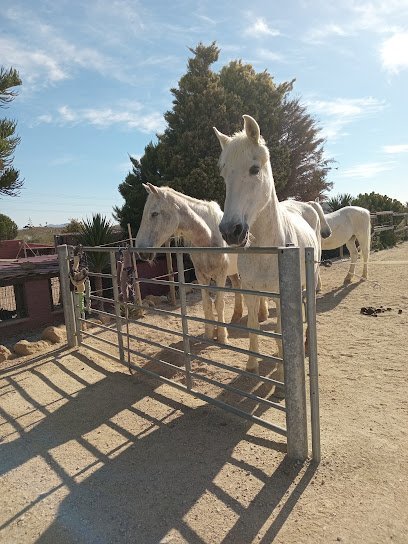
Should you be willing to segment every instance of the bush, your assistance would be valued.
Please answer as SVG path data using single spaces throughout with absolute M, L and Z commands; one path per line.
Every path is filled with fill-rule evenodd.
M 9 217 L 3 214 L 0 214 L 0 240 L 8 240 L 16 238 L 18 232 L 18 228 L 16 223 Z

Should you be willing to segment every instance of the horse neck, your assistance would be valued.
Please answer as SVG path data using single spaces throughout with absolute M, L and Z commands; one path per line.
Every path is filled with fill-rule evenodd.
M 195 202 L 190 199 L 184 199 L 182 194 L 178 194 L 179 216 L 179 220 L 178 233 L 190 241 L 193 246 L 204 247 L 213 245 L 214 230 L 213 225 L 209 224 L 210 212 L 205 213 L 205 202 Z
M 266 204 L 261 210 L 251 228 L 251 233 L 255 239 L 251 245 L 258 246 L 271 246 L 269 247 L 285 245 L 285 232 L 283 212 L 277 197 L 273 181 L 272 172 L 271 175 L 271 191 L 270 196 Z

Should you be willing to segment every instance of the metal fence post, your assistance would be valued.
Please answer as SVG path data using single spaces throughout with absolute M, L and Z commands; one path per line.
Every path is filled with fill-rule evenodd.
M 279 280 L 282 338 L 285 391 L 287 435 L 287 452 L 289 458 L 304 461 L 308 454 L 306 402 L 305 377 L 304 361 L 305 357 L 304 351 L 301 278 L 300 273 L 300 249 L 296 247 L 279 248 L 278 256 L 279 266 Z
M 188 389 L 192 389 L 192 379 L 190 374 L 191 370 L 190 343 L 188 332 L 188 320 L 186 317 L 187 311 L 187 307 L 185 287 L 184 265 L 183 258 L 183 253 L 179 252 L 177 254 L 177 260 L 178 278 L 180 297 L 182 321 L 183 337 L 183 345 L 185 357 L 186 383 Z
M 117 332 L 118 338 L 118 342 L 119 356 L 122 363 L 125 364 L 125 360 L 123 343 L 122 328 L 122 321 L 120 305 L 119 298 L 119 292 L 117 278 L 117 268 L 115 255 L 115 251 L 114 249 L 109 252 L 110 254 L 111 271 L 112 279 L 112 284 L 114 299 L 114 307 L 115 311 Z
M 170 281 L 174 282 L 174 274 L 172 260 L 172 254 L 170 253 L 166 253 L 166 257 L 168 276 Z M 172 305 L 176 305 L 176 296 L 174 283 L 169 286 L 170 292 L 170 301 Z M 169 240 L 165 243 L 166 247 L 170 247 L 170 240 Z
M 81 329 L 82 325 L 80 320 L 81 314 L 79 301 L 80 303 L 80 294 L 77 292 L 73 292 L 72 295 L 73 295 L 74 305 L 74 310 L 76 329 L 76 334 L 77 342 L 78 346 L 80 346 L 82 342 L 82 338 Z
M 70 289 L 69 268 L 69 260 L 68 245 L 62 245 L 57 247 L 60 278 L 60 287 L 62 296 L 64 316 L 66 329 L 68 347 L 71 348 L 76 346 L 76 324 L 75 319 L 73 295 Z
M 314 248 L 305 248 L 305 255 L 306 277 L 306 297 L 307 319 L 307 332 L 308 338 L 309 360 L 310 401 L 311 413 L 312 449 L 312 457 L 315 462 L 319 463 L 321 459 L 320 432 L 319 395 L 318 374 L 317 338 L 316 325 L 316 294 L 315 273 L 314 252 Z

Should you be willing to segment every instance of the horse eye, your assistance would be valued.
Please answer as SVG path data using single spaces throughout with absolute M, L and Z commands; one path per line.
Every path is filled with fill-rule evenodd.
M 250 167 L 249 171 L 250 175 L 257 175 L 259 172 L 260 171 L 260 167 L 256 165 L 254 165 Z
M 156 217 L 160 214 L 157 212 L 153 212 L 151 215 L 152 218 Z

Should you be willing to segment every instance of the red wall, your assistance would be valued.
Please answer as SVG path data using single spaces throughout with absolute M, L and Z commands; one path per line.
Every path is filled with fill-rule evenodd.
M 27 315 L 29 317 L 19 320 L 15 319 L 1 322 L 0 331 L 0 336 L 9 336 L 34 329 L 42 326 L 61 323 L 64 319 L 63 311 L 59 309 L 54 311 L 52 309 L 49 283 L 49 279 L 35 279 L 24 282 Z

